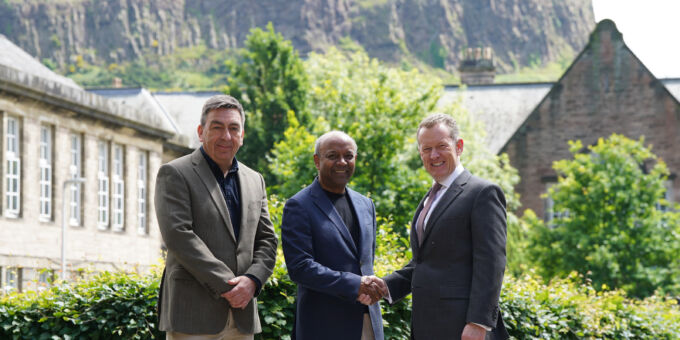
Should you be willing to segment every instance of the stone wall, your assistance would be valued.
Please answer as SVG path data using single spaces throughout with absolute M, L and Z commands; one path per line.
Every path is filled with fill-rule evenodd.
M 627 47 L 613 22 L 606 20 L 600 22 L 590 38 L 590 42 L 560 80 L 527 119 L 501 151 L 508 153 L 512 165 L 517 168 L 521 177 L 517 190 L 520 194 L 523 208 L 531 208 L 541 217 L 544 212 L 544 200 L 539 196 L 546 191 L 546 184 L 557 179 L 552 166 L 553 161 L 572 157 L 567 142 L 571 140 L 581 140 L 584 146 L 595 144 L 599 138 L 606 138 L 616 132 L 634 140 L 645 135 L 645 144 L 654 146 L 652 151 L 665 161 L 671 173 L 676 175 L 680 173 L 680 152 L 676 149 L 680 142 L 680 104 Z M 680 181 L 676 178 L 673 182 L 674 202 L 680 202 Z
M 82 187 L 81 226 L 67 226 L 66 256 L 69 270 L 77 268 L 99 270 L 120 269 L 146 271 L 161 259 L 161 238 L 158 230 L 153 201 L 155 177 L 163 156 L 163 139 L 156 135 L 143 132 L 128 126 L 115 125 L 81 113 L 82 109 L 77 102 L 72 102 L 73 110 L 69 110 L 65 100 L 58 106 L 7 90 L 14 85 L 3 81 L 0 92 L 0 115 L 4 123 L 9 115 L 19 120 L 20 130 L 21 180 L 21 210 L 18 218 L 10 217 L 5 213 L 4 180 L 5 169 L 1 168 L 4 182 L 0 185 L 2 209 L 0 213 L 0 266 L 2 270 L 2 281 L 6 278 L 7 268 L 23 268 L 26 277 L 35 276 L 35 270 L 46 268 L 59 271 L 61 258 L 61 241 L 63 181 L 69 178 L 70 154 L 70 134 L 75 133 L 82 136 L 82 175 L 86 180 Z M 120 232 L 98 228 L 97 217 L 98 198 L 97 193 L 98 152 L 97 145 L 99 140 L 122 145 L 125 153 L 124 174 L 125 191 L 124 230 Z M 52 201 L 52 216 L 47 220 L 41 220 L 39 213 L 40 182 L 39 151 L 41 125 L 52 126 L 53 136 Z M 138 165 L 140 151 L 148 155 L 146 200 L 147 212 L 147 233 L 138 233 Z M 4 140 L 5 128 L 3 124 L 0 136 Z M 0 158 L 4 157 L 4 146 Z

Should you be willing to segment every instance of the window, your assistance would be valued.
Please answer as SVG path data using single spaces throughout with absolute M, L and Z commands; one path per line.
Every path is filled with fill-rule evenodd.
M 47 287 L 49 287 L 54 280 L 54 272 L 51 270 L 47 269 L 43 269 L 38 272 L 37 283 L 38 290 L 42 290 L 46 288 Z
M 665 211 L 669 211 L 672 210 L 671 204 L 674 203 L 673 181 L 672 179 L 669 179 L 664 182 L 664 185 L 666 189 L 664 193 L 664 197 L 663 198 L 670 204 L 666 205 L 662 205 L 659 201 L 656 205 L 657 210 Z
M 113 231 L 124 231 L 124 151 L 123 146 L 114 144 L 113 149 L 113 174 L 112 178 L 113 188 L 113 192 L 112 196 L 113 202 Z
M 43 124 L 40 128 L 39 165 L 40 176 L 39 180 L 40 192 L 39 205 L 40 203 L 40 211 L 39 216 L 40 220 L 47 221 L 51 220 L 52 216 L 52 151 L 53 144 L 52 135 L 52 128 Z
M 82 136 L 78 134 L 70 134 L 70 152 L 71 160 L 69 170 L 70 175 L 72 179 L 80 178 L 82 173 Z M 76 183 L 72 183 L 70 190 L 70 198 L 69 221 L 70 225 L 75 226 L 81 226 L 81 186 Z
M 8 267 L 6 270 L 4 286 L 5 291 L 9 291 L 16 290 L 21 291 L 21 272 L 20 268 L 14 267 Z
M 108 229 L 109 225 L 109 149 L 107 141 L 98 141 L 98 176 L 97 174 L 98 181 L 98 227 L 101 229 Z
M 21 187 L 20 178 L 21 169 L 20 150 L 19 121 L 16 117 L 7 116 L 6 121 L 6 140 L 5 157 L 6 161 L 5 168 L 5 215 L 9 217 L 18 217 L 20 213 L 20 191 Z
M 140 151 L 139 155 L 138 170 L 138 233 L 142 235 L 148 234 L 147 223 L 147 184 L 148 186 L 147 170 L 148 156 L 146 151 Z
M 546 194 L 544 204 L 544 220 L 549 227 L 554 227 L 554 224 L 551 222 L 555 219 L 565 217 L 569 217 L 569 210 L 560 211 L 556 211 L 554 207 L 555 203 L 552 198 L 548 195 L 550 188 L 556 184 L 556 182 L 546 182 Z

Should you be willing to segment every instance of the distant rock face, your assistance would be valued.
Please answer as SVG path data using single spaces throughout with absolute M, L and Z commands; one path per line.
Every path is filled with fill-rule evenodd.
M 62 66 L 75 63 L 79 56 L 88 61 L 100 64 L 121 62 L 152 53 L 163 55 L 173 52 L 176 48 L 200 45 L 220 49 L 240 46 L 252 27 L 265 27 L 269 21 L 303 54 L 312 51 L 322 51 L 348 37 L 362 45 L 371 56 L 390 61 L 397 61 L 407 52 L 430 64 L 454 70 L 465 47 L 493 47 L 498 69 L 505 71 L 534 62 L 555 61 L 563 53 L 574 53 L 582 48 L 595 24 L 591 1 L 587 0 L 297 0 L 248 1 L 244 0 L 31 0 L 6 0 L 0 3 L 0 32 L 39 59 L 48 58 Z

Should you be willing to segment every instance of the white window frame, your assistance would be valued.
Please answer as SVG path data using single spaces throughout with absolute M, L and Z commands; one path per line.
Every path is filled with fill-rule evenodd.
M 98 185 L 98 210 L 97 220 L 98 228 L 104 230 L 109 228 L 110 224 L 110 186 L 109 173 L 110 169 L 109 164 L 109 147 L 108 142 L 101 140 L 98 143 L 98 173 L 97 177 Z
M 53 179 L 52 175 L 53 161 L 53 138 L 52 140 L 53 132 L 52 127 L 48 125 L 40 125 L 39 167 L 40 175 L 39 181 L 40 191 L 39 205 L 40 203 L 39 216 L 40 221 L 50 221 L 52 218 L 53 209 L 52 204 Z
M 137 183 L 138 191 L 138 234 L 143 235 L 148 235 L 148 220 L 147 191 L 148 185 L 148 153 L 140 149 L 138 163 L 138 179 Z
M 125 151 L 123 146 L 119 144 L 113 144 L 112 151 L 112 155 L 113 159 L 112 164 L 112 210 L 112 230 L 120 232 L 124 230 L 124 198 L 125 194 L 124 175 L 124 151 Z
M 82 143 L 83 139 L 81 134 L 75 133 L 71 133 L 69 137 L 70 163 L 69 168 L 69 172 L 71 179 L 81 178 L 82 170 Z M 81 194 L 81 186 L 76 183 L 72 183 L 70 190 L 69 213 L 69 225 L 74 226 L 81 226 L 82 217 L 81 212 L 82 197 Z
M 20 123 L 18 118 L 11 116 L 6 116 L 5 123 L 5 167 L 4 182 L 5 186 L 4 195 L 5 205 L 5 217 L 16 218 L 20 217 L 21 207 L 21 167 L 20 148 L 21 144 L 20 135 Z

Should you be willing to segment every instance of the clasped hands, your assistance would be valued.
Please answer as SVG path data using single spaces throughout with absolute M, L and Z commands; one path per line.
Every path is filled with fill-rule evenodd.
M 361 283 L 359 287 L 357 301 L 365 305 L 370 305 L 374 304 L 381 299 L 389 295 L 389 291 L 385 282 L 381 279 L 375 276 L 363 276 L 361 279 Z
M 246 276 L 238 276 L 227 281 L 228 284 L 234 286 L 232 289 L 222 294 L 221 293 L 221 297 L 227 299 L 232 308 L 237 308 L 244 309 L 248 304 L 253 297 L 256 289 L 256 285 L 254 281 L 250 278 Z

